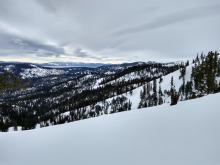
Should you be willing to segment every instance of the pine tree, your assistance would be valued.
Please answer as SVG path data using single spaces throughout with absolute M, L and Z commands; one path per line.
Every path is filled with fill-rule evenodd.
M 161 84 L 159 87 L 159 99 L 158 103 L 159 105 L 163 104 L 163 93 L 161 89 Z
M 188 59 L 185 65 L 186 67 L 189 66 L 189 61 Z
M 175 86 L 174 85 L 173 75 L 171 78 L 171 87 Z
M 154 79 L 153 84 L 153 98 L 154 106 L 156 106 L 158 101 L 157 96 L 157 83 L 156 79 Z
M 128 110 L 132 110 L 131 109 L 132 104 L 130 100 L 129 101 L 128 106 Z
M 206 65 L 207 81 L 207 89 L 208 87 L 207 92 L 209 93 L 213 92 L 215 87 L 215 71 L 214 67 L 215 65 L 214 58 L 214 54 L 211 50 L 211 52 L 209 52 L 207 57 L 206 60 Z
M 171 97 L 171 105 L 176 105 L 179 98 L 179 95 L 176 91 L 174 86 L 173 77 L 171 77 L 171 87 L 170 91 Z
M 179 99 L 179 94 L 174 90 L 176 89 L 173 89 L 173 93 L 171 95 L 171 105 L 176 105 Z
M 220 76 L 220 59 L 218 59 L 217 70 L 217 76 Z

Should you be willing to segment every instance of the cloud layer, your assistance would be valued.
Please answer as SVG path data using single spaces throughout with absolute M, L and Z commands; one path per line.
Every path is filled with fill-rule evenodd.
M 115 63 L 137 61 L 160 60 L 176 60 L 194 57 L 197 52 L 205 52 L 211 50 L 219 50 L 220 46 L 220 2 L 217 0 L 187 0 L 183 1 L 169 0 L 135 0 L 131 1 L 123 0 L 93 0 L 89 1 L 83 0 L 32 0 L 28 1 L 24 0 L 9 0 L 0 2 L 0 60 L 42 62 L 57 61 L 90 62 L 96 62 Z

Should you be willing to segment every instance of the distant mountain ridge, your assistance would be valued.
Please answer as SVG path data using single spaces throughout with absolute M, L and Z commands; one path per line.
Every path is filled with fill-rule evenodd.
M 2 84 L 0 99 L 0 131 L 6 131 L 13 126 L 15 131 L 19 127 L 23 130 L 31 129 L 70 122 L 99 116 L 105 114 L 109 114 L 142 108 L 155 106 L 167 103 L 174 105 L 179 101 L 183 101 L 200 97 L 210 94 L 220 92 L 220 62 L 219 53 L 211 51 L 206 55 L 197 56 L 193 61 L 164 63 L 150 62 L 140 62 L 105 65 L 94 68 L 82 67 L 75 67 L 53 68 L 43 66 L 36 64 L 0 63 L 0 71 L 11 73 L 2 77 L 0 73 L 0 85 Z M 23 80 L 18 80 L 23 87 L 14 89 L 5 88 L 6 81 L 10 81 L 13 86 L 17 77 Z
M 112 64 L 97 63 L 89 63 L 73 62 L 52 62 L 50 63 L 46 63 L 40 64 L 41 66 L 55 68 L 59 68 L 74 67 L 81 67 L 96 68 L 102 66 L 110 65 Z

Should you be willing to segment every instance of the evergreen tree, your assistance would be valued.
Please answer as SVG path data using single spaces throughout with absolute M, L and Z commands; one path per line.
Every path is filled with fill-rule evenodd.
M 163 104 L 163 93 L 161 89 L 161 85 L 159 85 L 159 99 L 158 103 L 159 105 Z
M 176 105 L 178 101 L 179 97 L 179 95 L 176 91 L 173 80 L 173 77 L 171 77 L 171 87 L 170 91 L 171 101 L 171 105 Z
M 158 101 L 157 94 L 157 82 L 155 78 L 153 81 L 153 98 L 154 106 L 156 106 Z
M 217 70 L 217 76 L 220 76 L 220 59 L 218 59 Z

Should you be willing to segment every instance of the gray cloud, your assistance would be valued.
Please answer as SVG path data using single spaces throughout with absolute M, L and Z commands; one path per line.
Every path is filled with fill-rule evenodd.
M 5 57 L 10 57 L 19 60 L 24 56 L 34 60 L 60 61 L 64 60 L 79 60 L 79 62 L 87 60 L 92 60 L 95 62 L 124 62 L 144 60 L 162 60 L 166 59 L 173 60 L 177 60 L 183 58 L 191 58 L 198 52 L 207 51 L 212 49 L 219 50 L 220 40 L 219 36 L 220 34 L 220 5 L 219 0 L 186 0 L 182 1 L 170 0 L 135 0 L 131 1 L 123 0 L 94 0 L 90 1 L 84 0 L 18 0 L 8 0 L 6 1 L 0 1 L 0 60 L 4 60 Z
M 98 57 L 88 53 L 88 52 L 85 51 L 80 48 L 78 48 L 73 52 L 73 56 L 74 56 L 82 58 L 89 58 L 99 60 L 103 59 L 102 58 Z
M 179 11 L 162 16 L 148 23 L 137 26 L 131 27 L 129 27 L 125 29 L 119 30 L 113 33 L 115 35 L 121 35 L 132 34 L 138 32 L 151 30 L 155 30 L 159 28 L 163 28 L 163 27 L 178 23 L 183 22 L 190 20 L 201 18 L 208 17 L 212 16 L 216 14 L 220 14 L 220 4 L 214 4 L 216 5 L 198 7 L 192 8 L 187 9 L 182 11 Z
M 85 57 L 89 57 L 90 55 L 86 52 L 79 48 L 78 48 L 74 51 L 74 55 L 76 55 L 76 56 L 84 58 Z
M 61 54 L 65 54 L 65 52 L 63 48 L 58 47 L 51 45 L 41 43 L 38 41 L 28 39 L 24 38 L 11 34 L 4 33 L 0 33 L 0 48 L 1 50 L 5 49 L 6 50 L 10 50 L 9 53 L 10 51 L 9 55 L 12 54 L 16 54 L 17 52 L 21 53 L 22 52 L 28 54 L 34 54 L 38 56 L 58 56 Z M 4 54 L 0 54 L 0 56 L 2 55 L 6 55 Z

